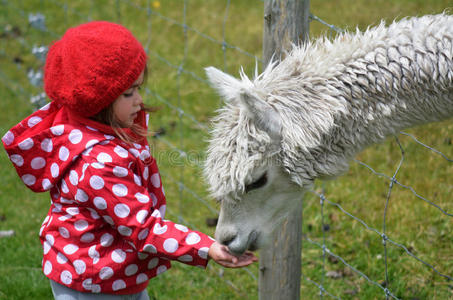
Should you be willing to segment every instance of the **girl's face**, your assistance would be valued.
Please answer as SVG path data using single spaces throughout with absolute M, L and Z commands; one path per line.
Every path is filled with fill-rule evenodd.
M 127 127 L 131 127 L 133 124 L 138 112 L 142 109 L 142 98 L 139 92 L 140 87 L 143 82 L 144 78 L 144 71 L 143 71 L 129 89 L 128 89 L 120 96 L 113 102 L 113 113 L 115 117 L 123 126 Z

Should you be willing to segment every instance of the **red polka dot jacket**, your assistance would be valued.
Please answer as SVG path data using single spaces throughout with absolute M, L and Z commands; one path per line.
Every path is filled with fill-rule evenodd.
M 190 265 L 206 267 L 207 261 L 207 252 L 214 240 L 204 234 L 164 219 L 166 204 L 164 191 L 156 162 L 145 139 L 140 143 L 130 145 L 125 143 L 115 136 L 111 127 L 72 114 L 64 107 L 58 107 L 52 101 L 8 131 L 2 139 L 5 148 L 22 181 L 35 192 L 50 191 L 51 207 L 40 229 L 40 239 L 43 246 L 43 272 L 49 278 L 73 289 L 84 292 L 126 294 L 137 293 L 146 288 L 149 279 L 156 276 L 170 268 L 170 260 L 177 260 Z M 144 111 L 140 116 L 141 123 L 146 126 Z

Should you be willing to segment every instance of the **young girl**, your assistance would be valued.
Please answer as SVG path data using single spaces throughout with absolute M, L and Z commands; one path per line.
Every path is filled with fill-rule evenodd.
M 68 30 L 61 39 L 52 44 L 48 54 L 45 67 L 45 91 L 52 101 L 8 131 L 2 140 L 9 157 L 23 182 L 35 192 L 50 191 L 51 206 L 39 232 L 44 254 L 42 265 L 44 274 L 49 278 L 55 299 L 117 299 L 118 295 L 134 295 L 130 299 L 148 299 L 146 289 L 149 280 L 170 268 L 170 260 L 176 260 L 194 266 L 206 266 L 209 258 L 226 267 L 243 267 L 257 260 L 251 252 L 239 257 L 231 256 L 226 248 L 204 234 L 164 219 L 166 204 L 164 191 L 155 159 L 150 154 L 150 149 L 146 139 L 147 118 L 139 90 L 145 76 L 147 56 L 142 46 L 127 29 L 120 25 L 103 21 L 97 21 L 84 24 Z

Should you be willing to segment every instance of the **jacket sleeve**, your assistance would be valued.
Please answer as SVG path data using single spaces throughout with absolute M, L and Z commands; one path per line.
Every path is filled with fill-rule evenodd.
M 189 229 L 185 226 L 163 219 L 166 204 L 160 205 L 156 195 L 160 192 L 153 184 L 146 185 L 143 178 L 131 166 L 131 159 L 122 158 L 113 162 L 109 159 L 100 161 L 90 156 L 83 159 L 77 186 L 67 184 L 76 201 L 83 205 L 87 205 L 93 209 L 108 223 L 138 252 L 148 252 L 170 260 L 177 260 L 190 265 L 206 266 L 208 261 L 208 251 L 214 240 L 203 233 Z M 146 177 L 159 176 L 158 174 L 147 174 Z

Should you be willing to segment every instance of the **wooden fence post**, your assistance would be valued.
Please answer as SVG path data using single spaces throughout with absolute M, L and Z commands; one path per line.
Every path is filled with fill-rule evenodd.
M 260 256 L 259 291 L 259 300 L 300 300 L 301 262 L 302 234 L 302 199 L 293 199 L 300 202 L 297 209 L 291 213 L 282 225 L 281 230 L 275 232 L 273 243 L 261 251 Z M 282 58 L 285 50 L 289 50 L 292 43 L 299 44 L 307 40 L 309 32 L 309 0 L 265 0 L 264 9 L 264 22 L 263 51 L 264 65 L 268 64 L 274 55 L 274 60 Z

